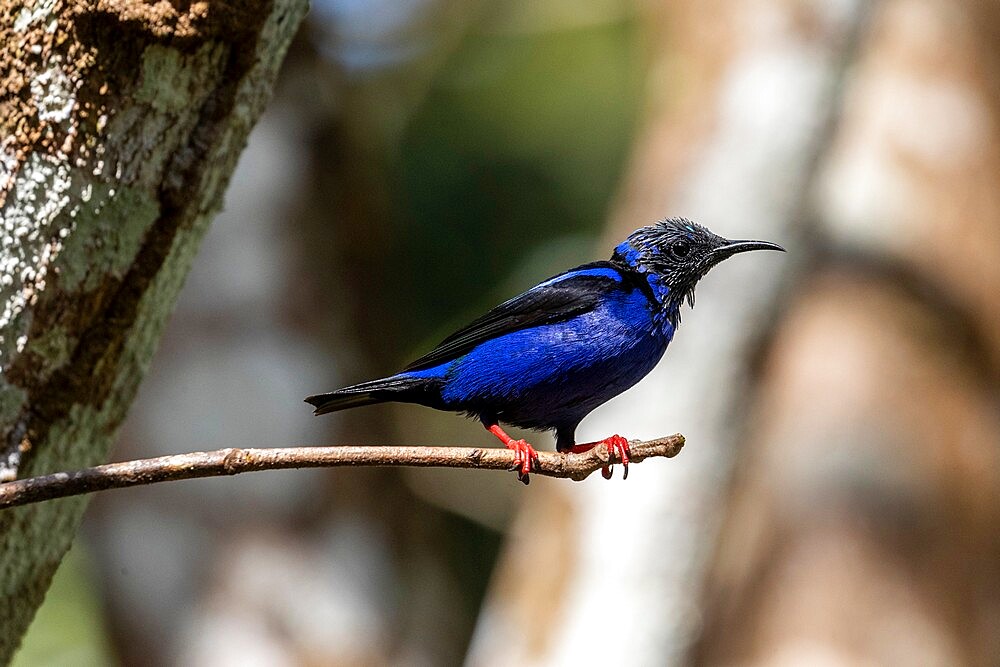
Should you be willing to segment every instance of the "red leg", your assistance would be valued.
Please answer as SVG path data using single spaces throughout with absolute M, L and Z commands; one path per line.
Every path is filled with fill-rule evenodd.
M 623 478 L 627 480 L 629 459 L 629 448 L 628 441 L 622 436 L 616 434 L 599 441 L 574 445 L 569 451 L 573 453 L 579 453 L 588 451 L 597 446 L 603 445 L 608 448 L 609 453 L 613 454 L 617 452 L 621 459 L 624 471 Z M 610 479 L 612 474 L 612 466 L 604 466 L 602 469 L 602 476 L 606 479 Z
M 529 481 L 529 474 L 533 466 L 537 465 L 538 454 L 533 447 L 524 440 L 515 440 L 505 433 L 498 424 L 484 425 L 494 435 L 508 448 L 515 452 L 514 469 L 518 471 L 518 479 L 527 485 Z

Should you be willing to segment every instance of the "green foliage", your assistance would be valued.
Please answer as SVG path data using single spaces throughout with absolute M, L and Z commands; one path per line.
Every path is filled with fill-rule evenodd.
M 470 34 L 437 76 L 403 139 L 398 163 L 395 212 L 398 217 L 392 266 L 398 267 L 395 302 L 404 310 L 398 314 L 408 329 L 426 335 L 433 323 L 465 316 L 459 309 L 471 304 L 477 311 L 497 298 L 489 289 L 501 283 L 524 253 L 549 240 L 569 235 L 594 234 L 600 229 L 624 164 L 637 114 L 642 70 L 634 25 L 629 19 L 615 22 L 545 31 Z
M 50 589 L 12 663 L 13 667 L 41 667 L 69 665 L 113 665 L 97 597 L 91 583 L 90 566 L 79 545 L 69 551 L 55 575 Z

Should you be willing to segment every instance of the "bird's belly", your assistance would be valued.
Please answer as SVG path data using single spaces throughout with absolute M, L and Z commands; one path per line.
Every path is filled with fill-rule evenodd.
M 550 428 L 563 424 L 575 424 L 595 408 L 635 384 L 653 368 L 662 356 L 670 338 L 655 326 L 649 311 L 617 310 L 609 306 L 567 321 L 518 331 L 483 343 L 455 362 L 449 370 L 442 396 L 450 408 L 492 417 L 525 428 Z

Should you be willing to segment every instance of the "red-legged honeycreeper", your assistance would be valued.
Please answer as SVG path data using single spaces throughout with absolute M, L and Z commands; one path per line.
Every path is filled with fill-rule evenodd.
M 412 403 L 474 416 L 516 454 L 514 469 L 525 484 L 538 455 L 529 443 L 508 437 L 497 422 L 535 430 L 555 430 L 558 452 L 581 452 L 600 444 L 619 452 L 627 476 L 628 448 L 626 439 L 616 434 L 596 443 L 575 444 L 575 430 L 583 418 L 598 406 L 631 387 L 651 371 L 663 355 L 680 322 L 680 309 L 685 299 L 693 307 L 695 284 L 715 265 L 737 253 L 755 250 L 784 250 L 780 245 L 764 241 L 728 240 L 684 218 L 672 218 L 637 230 L 615 248 L 610 260 L 588 263 L 560 274 L 503 303 L 444 339 L 437 347 L 395 375 L 305 398 L 319 415 L 354 407 L 390 401 Z

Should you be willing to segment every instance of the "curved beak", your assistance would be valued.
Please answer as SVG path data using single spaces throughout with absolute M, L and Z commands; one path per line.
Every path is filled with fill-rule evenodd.
M 715 249 L 711 253 L 712 260 L 721 261 L 735 254 L 745 252 L 757 250 L 773 250 L 785 252 L 785 249 L 779 245 L 771 242 L 752 240 L 733 240 Z

